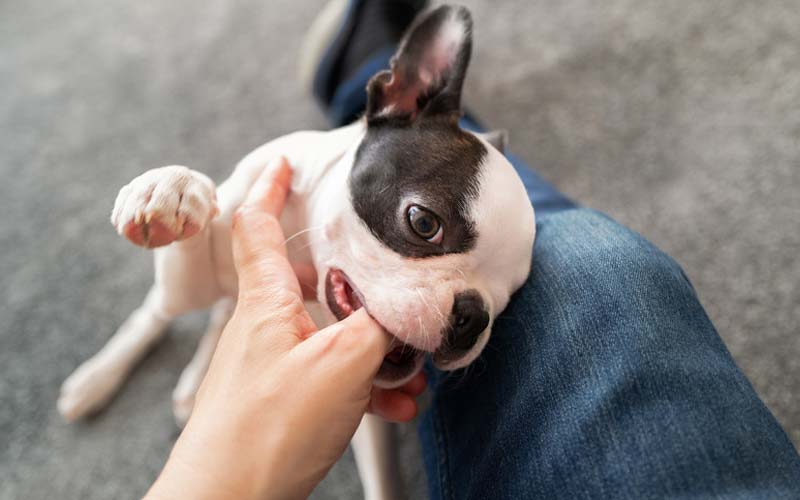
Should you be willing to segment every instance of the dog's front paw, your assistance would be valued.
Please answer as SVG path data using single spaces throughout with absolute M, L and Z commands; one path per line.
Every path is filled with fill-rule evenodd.
M 163 246 L 178 240 L 187 239 L 201 231 L 217 213 L 215 185 L 207 176 L 182 166 L 168 166 L 147 171 L 122 188 L 117 197 L 110 221 L 119 233 L 135 244 L 149 248 Z

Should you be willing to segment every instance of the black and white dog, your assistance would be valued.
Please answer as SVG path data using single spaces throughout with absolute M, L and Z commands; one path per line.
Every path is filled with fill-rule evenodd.
M 275 139 L 244 157 L 228 180 L 217 188 L 207 176 L 180 165 L 149 170 L 121 189 L 110 218 L 118 232 L 137 244 L 155 248 L 155 283 L 141 307 L 134 311 L 103 349 L 77 369 L 63 384 L 57 408 L 70 421 L 101 408 L 110 399 L 139 359 L 164 332 L 169 320 L 185 312 L 212 307 L 211 322 L 196 354 L 183 373 L 172 397 L 177 422 L 185 422 L 220 334 L 230 316 L 237 293 L 237 278 L 231 258 L 231 217 L 268 161 L 284 155 L 294 170 L 290 196 L 281 220 L 285 234 L 306 236 L 287 242 L 290 260 L 299 265 L 312 265 L 319 277 L 317 294 L 325 322 L 343 318 L 361 306 L 398 340 L 398 348 L 385 357 L 374 384 L 391 388 L 405 383 L 419 371 L 427 352 L 439 369 L 452 370 L 466 366 L 479 355 L 489 338 L 493 321 L 528 275 L 535 230 L 534 213 L 522 184 L 510 163 L 488 139 L 459 128 L 461 91 L 471 51 L 471 17 L 465 8 L 442 6 L 419 17 L 409 29 L 389 69 L 376 74 L 369 83 L 366 117 L 349 126 L 325 132 L 303 131 Z M 353 443 L 368 498 L 390 498 L 393 494 L 393 473 L 383 422 L 366 416 Z

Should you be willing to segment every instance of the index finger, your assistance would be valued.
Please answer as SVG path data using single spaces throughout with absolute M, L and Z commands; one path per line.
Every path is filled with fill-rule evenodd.
M 261 173 L 249 192 L 243 204 L 244 208 L 256 208 L 279 219 L 289 193 L 292 170 L 286 158 L 282 156 L 272 161 Z
M 292 171 L 286 159 L 281 157 L 270 163 L 259 176 L 234 216 L 232 224 L 234 262 L 239 276 L 240 288 L 246 290 L 270 283 L 278 287 L 300 293 L 300 287 L 286 257 L 284 234 L 278 220 L 287 198 Z

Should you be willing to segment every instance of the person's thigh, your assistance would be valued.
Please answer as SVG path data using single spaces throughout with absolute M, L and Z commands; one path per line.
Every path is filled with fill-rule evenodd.
M 445 375 L 431 371 L 432 403 L 420 426 L 431 497 L 450 499 L 595 498 L 636 499 L 672 497 L 797 498 L 800 481 L 800 464 L 794 447 L 738 369 L 701 306 L 695 292 L 675 262 L 639 236 L 599 213 L 584 208 L 549 213 L 538 222 L 531 276 L 496 322 L 492 337 L 482 356 L 466 370 Z

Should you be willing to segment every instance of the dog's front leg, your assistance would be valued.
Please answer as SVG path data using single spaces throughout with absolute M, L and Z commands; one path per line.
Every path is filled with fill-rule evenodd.
M 363 418 L 351 442 L 353 449 L 366 500 L 392 500 L 398 498 L 400 490 L 394 437 L 392 424 L 374 415 L 366 414 Z
M 211 259 L 209 222 L 217 211 L 214 184 L 208 177 L 184 167 L 173 166 L 149 170 L 121 189 L 112 214 L 112 222 L 120 233 L 136 244 L 148 247 L 163 246 L 155 251 L 156 281 L 141 307 L 135 310 L 103 348 L 94 356 L 79 367 L 62 385 L 58 403 L 59 412 L 68 420 L 75 420 L 103 407 L 116 392 L 134 366 L 162 336 L 169 321 L 175 316 L 191 310 L 207 307 L 219 298 L 220 294 Z

